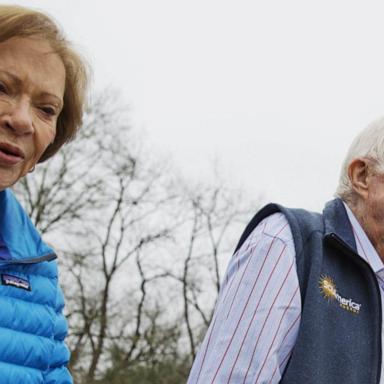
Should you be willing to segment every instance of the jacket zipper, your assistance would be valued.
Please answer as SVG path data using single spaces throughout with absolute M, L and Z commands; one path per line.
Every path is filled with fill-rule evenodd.
M 382 336 L 381 338 L 382 330 L 382 314 L 381 293 L 380 288 L 377 279 L 376 275 L 369 264 L 364 260 L 347 244 L 335 233 L 330 233 L 326 235 L 325 234 L 324 239 L 328 239 L 329 241 L 334 243 L 334 245 L 345 250 L 347 252 L 353 254 L 356 258 L 356 262 L 360 263 L 366 267 L 367 267 L 370 273 L 373 278 L 374 283 L 376 287 L 376 292 L 378 293 L 379 313 L 380 337 L 378 337 L 379 351 L 379 359 L 378 364 L 377 381 L 376 379 L 377 384 L 380 384 L 381 376 L 382 354 Z
M 20 259 L 0 260 L 0 265 L 29 265 L 43 262 L 47 261 L 51 261 L 56 260 L 57 256 L 54 252 L 44 256 L 29 258 L 24 259 Z

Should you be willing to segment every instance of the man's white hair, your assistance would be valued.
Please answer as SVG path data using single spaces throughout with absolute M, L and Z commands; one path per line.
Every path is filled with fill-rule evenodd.
M 339 180 L 339 184 L 336 191 L 335 196 L 339 197 L 346 201 L 350 201 L 354 195 L 353 187 L 348 175 L 348 168 L 352 160 L 358 158 L 367 158 L 373 160 L 376 165 L 376 171 L 380 173 L 384 173 L 384 117 L 373 122 L 369 125 L 353 140 L 346 157 L 343 163 Z

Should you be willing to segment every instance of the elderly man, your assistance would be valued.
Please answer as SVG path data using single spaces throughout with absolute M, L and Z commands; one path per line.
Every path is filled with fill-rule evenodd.
M 384 383 L 384 371 L 382 367 L 382 301 L 384 280 L 384 118 L 368 126 L 353 142 L 343 165 L 336 199 L 327 203 L 322 214 L 314 213 L 299 209 L 288 209 L 275 204 L 268 205 L 256 214 L 245 230 L 229 265 L 212 321 L 193 366 L 188 384 L 226 383 L 343 384 L 371 384 Z

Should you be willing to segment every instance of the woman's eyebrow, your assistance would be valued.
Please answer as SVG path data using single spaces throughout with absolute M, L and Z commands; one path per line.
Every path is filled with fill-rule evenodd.
M 19 85 L 23 82 L 22 81 L 19 77 L 12 73 L 4 69 L 0 69 L 0 73 L 2 73 L 6 75 L 7 77 L 11 78 L 13 82 L 14 82 L 18 85 Z
M 0 73 L 2 73 L 4 74 L 12 80 L 17 86 L 20 86 L 22 84 L 22 80 L 16 75 L 6 70 L 2 69 L 0 69 Z M 42 91 L 41 96 L 46 97 L 51 97 L 55 99 L 57 104 L 59 108 L 62 108 L 63 106 L 63 100 L 58 96 L 52 93 L 48 92 L 43 92 Z
M 55 99 L 55 101 L 57 105 L 60 109 L 63 107 L 63 103 L 64 104 L 62 99 L 56 95 L 49 92 L 42 92 L 40 95 L 40 96 L 45 97 L 49 97 Z

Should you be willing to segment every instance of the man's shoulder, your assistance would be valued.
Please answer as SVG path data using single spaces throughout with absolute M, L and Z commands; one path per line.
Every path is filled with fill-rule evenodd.
M 293 240 L 296 245 L 296 248 L 300 250 L 309 237 L 314 233 L 319 232 L 324 232 L 324 224 L 323 215 L 320 213 L 301 208 L 289 208 L 279 204 L 271 203 L 265 206 L 258 211 L 251 222 L 251 230 L 253 220 L 253 227 L 256 228 L 262 223 L 268 223 L 265 230 L 268 234 L 286 241 Z
M 256 227 L 253 232 L 258 233 L 267 237 L 278 239 L 286 243 L 293 241 L 292 232 L 288 221 L 284 213 L 280 212 L 275 212 L 277 213 L 273 213 L 262 220 Z
M 237 251 L 248 237 L 265 219 L 273 217 L 277 222 L 277 228 L 280 220 L 286 220 L 287 224 L 285 228 L 291 232 L 297 248 L 301 249 L 303 241 L 312 233 L 316 231 L 324 231 L 323 215 L 319 213 L 300 208 L 288 208 L 282 205 L 274 203 L 269 203 L 257 211 L 253 218 L 250 221 L 245 229 L 235 250 L 235 253 Z M 292 236 L 289 233 L 288 236 Z
M 256 214 L 254 218 L 259 217 L 255 221 L 255 225 L 259 221 L 263 221 L 266 217 L 273 218 L 276 220 L 283 220 L 282 217 L 287 221 L 292 230 L 297 229 L 294 227 L 303 226 L 315 226 L 317 227 L 322 226 L 323 221 L 322 214 L 318 212 L 314 212 L 303 208 L 294 208 L 286 207 L 282 205 L 275 203 L 269 203 L 259 210 Z

